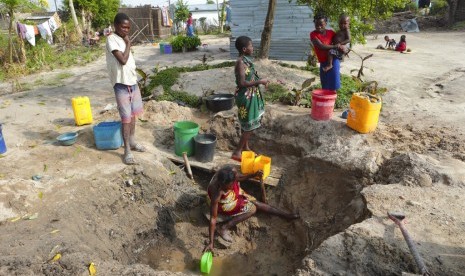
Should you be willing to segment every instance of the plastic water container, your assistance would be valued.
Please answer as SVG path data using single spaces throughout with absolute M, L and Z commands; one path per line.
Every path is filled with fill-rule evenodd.
M 202 162 L 210 162 L 213 160 L 216 146 L 217 140 L 216 136 L 213 134 L 198 134 L 198 135 L 194 137 L 195 145 L 195 157 L 197 161 Z
M 164 47 L 166 43 L 167 42 L 161 42 L 159 43 L 160 53 L 163 54 L 164 54 L 165 47 Z
M 312 100 L 311 117 L 315 120 L 328 120 L 332 117 L 334 109 L 335 102 L 337 97 L 336 91 L 332 90 L 321 89 L 317 89 L 312 92 Z
M 97 149 L 101 150 L 116 149 L 120 148 L 123 145 L 121 125 L 121 122 L 117 121 L 111 122 L 102 122 L 98 124 L 93 127 L 94 138 Z
M 198 133 L 199 129 L 199 125 L 197 123 L 189 121 L 179 121 L 174 123 L 175 145 L 175 154 L 179 156 L 183 156 L 183 152 L 186 152 L 187 156 L 192 156 L 195 152 L 194 138 Z
M 255 154 L 253 151 L 242 151 L 241 160 L 241 173 L 244 174 L 250 174 L 254 172 L 254 168 Z
M 164 47 L 164 54 L 172 54 L 172 45 L 170 44 L 165 44 Z
M 81 126 L 79 125 L 91 124 L 93 121 L 92 113 L 89 99 L 86 95 L 85 97 L 73 97 L 71 101 L 76 125 Z
M 380 111 L 382 106 L 382 102 L 381 98 L 375 95 L 370 94 L 366 93 L 354 93 L 351 98 L 349 111 L 347 121 L 347 125 L 351 128 L 361 133 L 368 133 L 374 131 L 376 128 L 378 123 Z
M 271 169 L 271 158 L 266 156 L 261 155 L 257 157 L 256 157 L 254 161 L 254 165 L 253 169 L 254 173 L 260 170 L 264 171 L 263 172 L 263 176 L 262 178 L 263 180 L 265 179 L 269 176 Z
M 0 124 L 0 154 L 2 154 L 6 152 L 7 150 L 6 146 L 2 132 L 2 124 Z

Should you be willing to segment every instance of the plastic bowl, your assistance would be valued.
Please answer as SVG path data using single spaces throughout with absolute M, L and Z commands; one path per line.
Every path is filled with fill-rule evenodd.
M 202 256 L 201 258 L 200 267 L 202 273 L 209 274 L 212 266 L 213 260 L 212 261 L 213 257 L 212 252 L 205 252 Z
M 234 95 L 230 94 L 216 94 L 209 96 L 206 100 L 207 108 L 210 110 L 214 112 L 218 112 L 226 110 L 231 110 L 229 109 L 233 108 L 235 97 L 234 99 Z
M 76 132 L 69 132 L 60 135 L 56 138 L 58 142 L 62 145 L 66 146 L 73 145 L 77 140 L 78 133 Z

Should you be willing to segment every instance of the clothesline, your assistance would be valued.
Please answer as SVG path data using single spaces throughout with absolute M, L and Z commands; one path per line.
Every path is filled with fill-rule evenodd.
M 53 44 L 53 38 L 52 34 L 61 26 L 61 21 L 57 14 L 55 14 L 46 21 L 42 23 L 37 25 L 33 25 L 23 24 L 19 22 L 16 22 L 17 28 L 17 32 L 20 38 L 25 39 L 34 47 L 36 43 L 36 35 L 39 35 L 46 40 L 48 44 Z

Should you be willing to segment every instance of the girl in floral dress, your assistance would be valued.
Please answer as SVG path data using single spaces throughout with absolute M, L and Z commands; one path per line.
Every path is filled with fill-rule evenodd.
M 239 57 L 236 62 L 235 67 L 236 85 L 237 85 L 235 97 L 236 104 L 238 107 L 238 117 L 241 125 L 242 133 L 238 147 L 234 151 L 231 158 L 240 162 L 242 151 L 250 150 L 248 143 L 248 141 L 253 131 L 261 126 L 260 122 L 261 118 L 264 113 L 264 100 L 259 85 L 261 84 L 266 86 L 269 84 L 269 80 L 259 78 L 255 70 L 252 60 L 253 49 L 252 40 L 246 36 L 239 36 L 235 42 L 235 46 L 239 53 Z

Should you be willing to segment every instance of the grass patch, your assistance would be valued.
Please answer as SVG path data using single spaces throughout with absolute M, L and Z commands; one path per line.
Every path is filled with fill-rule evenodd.
M 72 76 L 74 76 L 74 74 L 72 73 L 66 72 L 62 72 L 58 74 L 56 78 L 59 80 L 67 79 L 68 78 Z
M 155 74 L 149 77 L 150 80 L 146 90 L 150 94 L 153 89 L 158 86 L 162 86 L 164 90 L 164 94 L 156 98 L 157 101 L 161 101 L 163 100 L 175 102 L 197 108 L 201 105 L 201 97 L 191 95 L 184 91 L 173 91 L 171 88 L 177 81 L 181 73 L 189 72 L 202 71 L 213 69 L 223 68 L 227 67 L 231 67 L 235 65 L 234 60 L 225 62 L 213 65 L 209 65 L 204 63 L 190 67 L 173 67 L 162 70 Z M 142 95 L 145 96 L 150 96 L 148 95 Z M 153 71 L 156 72 L 156 69 Z

